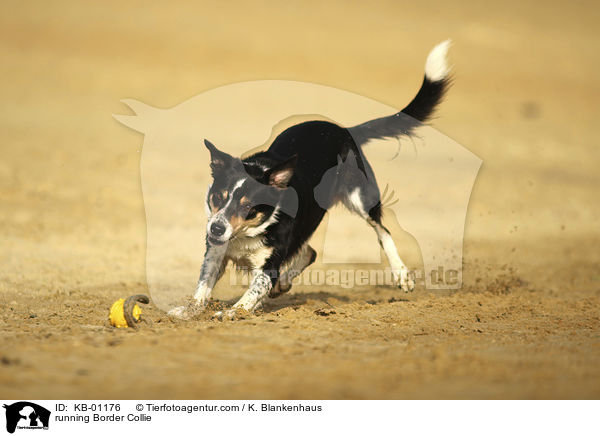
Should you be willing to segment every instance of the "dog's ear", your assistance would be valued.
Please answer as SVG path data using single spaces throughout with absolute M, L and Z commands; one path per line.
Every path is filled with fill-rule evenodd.
M 211 161 L 210 165 L 213 173 L 221 171 L 230 166 L 235 158 L 228 154 L 217 149 L 216 146 L 209 141 L 205 139 L 204 143 L 206 147 L 209 151 L 211 156 Z
M 274 167 L 267 171 L 266 175 L 268 179 L 268 184 L 275 187 L 279 189 L 283 189 L 287 188 L 289 182 L 293 175 L 298 158 L 296 154 L 289 159 L 285 161 L 274 166 Z
M 353 150 L 349 150 L 349 151 L 346 158 L 345 163 L 351 165 L 355 168 L 358 168 L 357 157 Z

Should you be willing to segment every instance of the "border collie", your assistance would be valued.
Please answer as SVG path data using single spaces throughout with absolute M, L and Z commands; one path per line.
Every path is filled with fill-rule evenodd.
M 370 140 L 410 135 L 423 122 L 428 120 L 442 99 L 450 83 L 446 56 L 450 43 L 449 39 L 435 46 L 426 59 L 424 80 L 416 96 L 404 109 L 393 115 L 373 120 L 348 128 L 324 121 L 308 121 L 290 127 L 277 136 L 268 149 L 243 159 L 236 158 L 220 150 L 206 139 L 205 144 L 210 152 L 213 181 L 208 190 L 206 201 L 208 220 L 206 232 L 206 251 L 193 303 L 172 309 L 168 314 L 187 319 L 198 309 L 203 310 L 228 261 L 252 272 L 249 288 L 231 310 L 216 313 L 217 317 L 233 317 L 237 309 L 253 311 L 266 296 L 275 297 L 290 290 L 293 279 L 316 260 L 316 251 L 307 243 L 329 208 L 340 202 L 367 221 L 376 233 L 390 264 L 395 282 L 405 292 L 413 291 L 414 281 L 400 258 L 390 233 L 381 223 L 382 209 L 379 190 L 371 167 L 360 149 Z

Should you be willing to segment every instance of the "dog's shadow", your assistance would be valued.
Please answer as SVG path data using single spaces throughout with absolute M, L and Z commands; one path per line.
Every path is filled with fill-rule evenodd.
M 307 306 L 310 301 L 317 301 L 331 307 L 329 300 L 334 299 L 346 303 L 352 300 L 347 296 L 329 292 L 321 291 L 317 291 L 315 292 L 304 292 L 285 294 L 278 297 L 265 299 L 263 306 L 263 312 L 268 313 L 274 312 L 287 307 L 298 307 Z
M 327 300 L 334 299 L 345 303 L 353 301 L 347 296 L 336 293 L 321 291 L 317 291 L 315 292 L 309 292 L 287 293 L 275 298 L 264 298 L 261 312 L 266 313 L 271 313 L 288 307 L 297 308 L 304 306 L 309 306 L 309 302 L 318 301 L 320 306 L 332 306 Z M 231 299 L 223 300 L 221 301 L 226 307 L 230 307 L 238 301 L 240 297 Z

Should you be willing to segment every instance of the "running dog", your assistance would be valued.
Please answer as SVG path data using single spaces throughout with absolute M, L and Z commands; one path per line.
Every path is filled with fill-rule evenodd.
M 416 96 L 404 109 L 393 115 L 376 119 L 348 128 L 325 121 L 308 121 L 290 127 L 277 136 L 268 149 L 243 159 L 233 157 L 206 140 L 205 144 L 210 153 L 213 181 L 208 190 L 206 201 L 208 220 L 206 232 L 206 251 L 192 306 L 175 307 L 168 313 L 181 318 L 189 318 L 192 310 L 203 309 L 229 261 L 252 272 L 249 288 L 231 310 L 216 313 L 217 317 L 233 317 L 237 308 L 252 312 L 266 296 L 275 297 L 290 290 L 293 279 L 316 260 L 316 251 L 307 243 L 330 207 L 340 202 L 367 221 L 376 233 L 390 264 L 395 282 L 405 293 L 414 290 L 414 282 L 399 255 L 389 231 L 383 226 L 380 193 L 373 170 L 360 149 L 370 140 L 411 135 L 418 126 L 429 119 L 451 84 L 446 58 L 450 41 L 445 41 L 434 47 L 427 57 L 423 82 Z

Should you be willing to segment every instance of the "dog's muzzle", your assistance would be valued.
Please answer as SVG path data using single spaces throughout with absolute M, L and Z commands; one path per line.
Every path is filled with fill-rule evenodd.
M 208 224 L 207 229 L 207 235 L 209 242 L 213 245 L 221 245 L 228 241 L 228 240 L 231 235 L 231 231 L 230 227 L 228 223 L 221 220 L 215 220 Z

